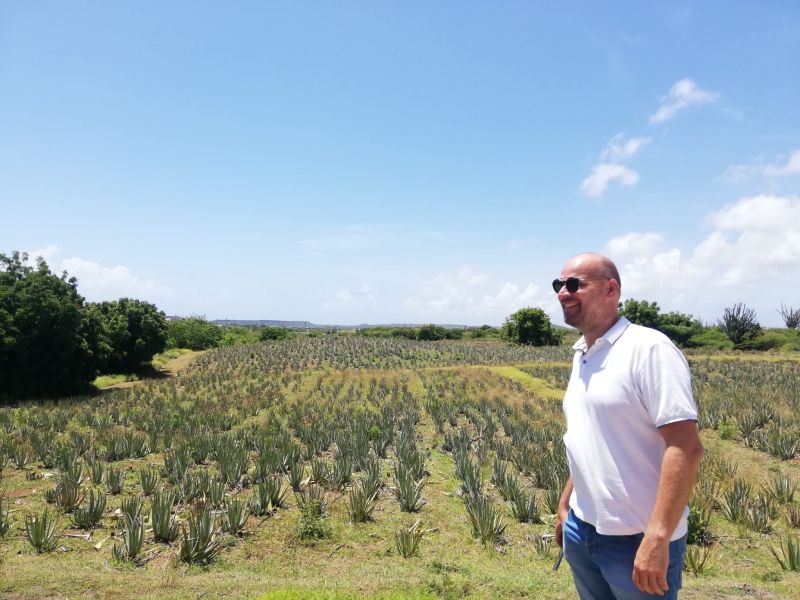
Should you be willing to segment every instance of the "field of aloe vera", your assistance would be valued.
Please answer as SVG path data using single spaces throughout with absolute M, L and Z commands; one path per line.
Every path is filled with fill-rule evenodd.
M 575 598 L 567 564 L 552 571 L 557 552 L 551 539 L 553 513 L 567 470 L 562 441 L 561 393 L 569 375 L 569 347 L 538 349 L 477 342 L 419 342 L 332 336 L 224 348 L 201 355 L 177 377 L 145 382 L 92 397 L 0 408 L 0 596 L 11 598 L 103 597 L 428 598 Z M 692 502 L 690 541 L 683 598 L 800 598 L 800 464 L 800 362 L 792 357 L 761 359 L 743 356 L 690 356 L 706 455 Z

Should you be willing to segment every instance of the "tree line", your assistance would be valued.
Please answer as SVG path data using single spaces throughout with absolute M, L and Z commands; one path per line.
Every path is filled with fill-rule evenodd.
M 148 302 L 126 298 L 98 303 L 87 303 L 77 290 L 77 280 L 64 272 L 60 276 L 53 273 L 43 259 L 37 259 L 35 267 L 28 265 L 27 254 L 14 252 L 9 256 L 0 253 L 0 396 L 33 397 L 67 395 L 83 392 L 100 373 L 135 373 L 147 368 L 154 354 L 164 351 L 167 341 L 167 321 L 164 313 Z
M 229 344 L 288 339 L 301 334 L 279 327 L 247 328 L 223 328 L 198 316 L 167 321 L 165 314 L 147 301 L 126 298 L 90 304 L 78 293 L 77 280 L 66 273 L 54 274 L 43 259 L 37 259 L 35 267 L 30 265 L 26 254 L 14 252 L 9 256 L 0 253 L 0 397 L 38 397 L 68 395 L 87 391 L 95 378 L 102 373 L 140 373 L 149 368 L 154 355 L 168 348 L 206 349 Z M 716 350 L 800 350 L 800 310 L 782 305 L 779 311 L 786 325 L 784 330 L 761 328 L 754 310 L 741 303 L 726 309 L 717 324 L 705 325 L 693 316 L 677 312 L 662 313 L 657 302 L 629 299 L 620 304 L 619 312 L 632 322 L 662 331 L 680 347 Z M 361 329 L 356 335 L 404 338 L 425 341 L 500 338 L 509 342 L 541 346 L 561 344 L 566 330 L 553 327 L 547 314 L 540 308 L 523 308 L 508 316 L 501 328 L 486 325 L 476 328 L 448 328 L 433 324 L 416 327 L 376 327 Z

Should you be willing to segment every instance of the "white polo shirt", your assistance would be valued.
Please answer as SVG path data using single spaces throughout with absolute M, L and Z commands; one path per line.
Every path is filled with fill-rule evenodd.
M 564 437 L 574 489 L 570 498 L 570 505 L 577 517 L 595 526 L 599 534 L 607 535 L 629 535 L 644 532 L 648 524 L 658 489 L 662 459 L 666 446 L 657 428 L 681 420 L 697 420 L 697 410 L 692 395 L 689 366 L 681 351 L 661 332 L 633 324 L 622 316 L 588 351 L 583 336 L 573 347 L 575 352 L 572 373 L 563 404 L 567 427 Z M 688 506 L 670 540 L 676 540 L 687 533 Z

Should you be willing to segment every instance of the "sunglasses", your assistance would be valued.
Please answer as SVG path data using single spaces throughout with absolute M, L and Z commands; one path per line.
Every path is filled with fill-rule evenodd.
M 571 293 L 577 292 L 585 280 L 583 281 L 576 277 L 570 277 L 566 279 L 557 279 L 553 280 L 552 285 L 553 288 L 556 293 L 559 293 L 562 288 L 566 287 L 567 291 Z

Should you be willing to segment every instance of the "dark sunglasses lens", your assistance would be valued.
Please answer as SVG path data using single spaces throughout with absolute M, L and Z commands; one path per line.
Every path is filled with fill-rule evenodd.
M 571 293 L 577 292 L 580 286 L 580 281 L 578 278 L 570 277 L 565 282 L 567 290 Z
M 560 292 L 561 288 L 563 287 L 564 283 L 562 280 L 556 279 L 552 281 L 552 285 L 553 289 L 556 293 Z

